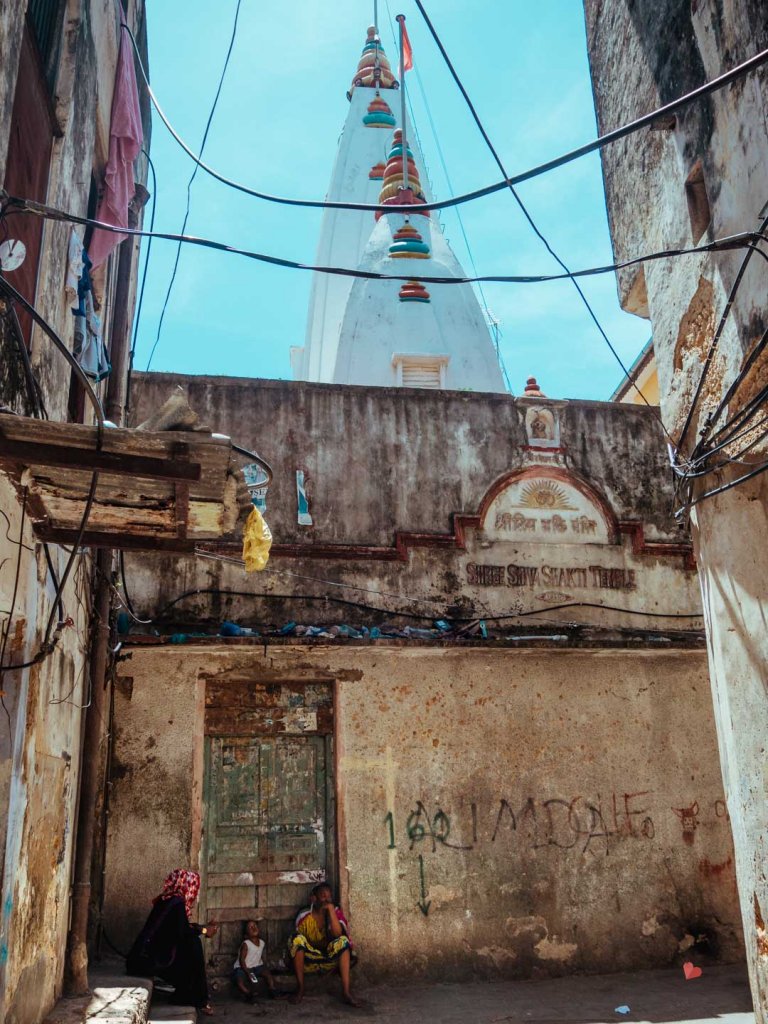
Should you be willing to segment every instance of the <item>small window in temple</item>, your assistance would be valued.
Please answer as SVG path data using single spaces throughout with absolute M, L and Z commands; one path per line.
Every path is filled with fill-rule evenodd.
M 394 354 L 392 361 L 396 375 L 396 382 L 398 386 L 432 389 L 441 389 L 445 387 L 445 375 L 449 357 L 439 355 L 401 354 Z
M 711 212 L 703 172 L 702 163 L 700 159 L 695 164 L 686 181 L 685 188 L 692 234 L 694 244 L 698 244 L 711 222 Z

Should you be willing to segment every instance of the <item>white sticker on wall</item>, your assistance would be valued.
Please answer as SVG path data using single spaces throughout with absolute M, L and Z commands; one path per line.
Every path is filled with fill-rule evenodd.
M 242 467 L 243 475 L 253 503 L 263 516 L 266 512 L 266 500 L 269 478 L 262 466 L 256 463 L 252 463 Z

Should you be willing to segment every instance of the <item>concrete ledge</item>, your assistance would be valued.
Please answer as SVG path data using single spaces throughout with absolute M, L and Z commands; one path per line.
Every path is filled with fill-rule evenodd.
M 147 1024 L 153 984 L 148 980 L 115 975 L 111 976 L 100 976 L 93 981 L 91 994 L 85 996 L 61 999 L 44 1019 L 43 1024 L 95 1024 L 102 1021 L 111 1024 Z
M 164 1004 L 151 1007 L 147 1024 L 166 1024 L 166 1022 L 172 1022 L 172 1024 L 196 1024 L 197 1020 L 197 1012 L 193 1007 L 176 1006 Z

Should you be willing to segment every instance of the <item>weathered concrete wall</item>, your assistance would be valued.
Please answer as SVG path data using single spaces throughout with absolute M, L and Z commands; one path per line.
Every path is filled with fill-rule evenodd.
M 673 127 L 631 136 L 601 151 L 614 254 L 618 262 L 647 252 L 697 243 L 686 197 L 685 182 L 700 160 L 711 215 L 702 242 L 758 227 L 768 192 L 768 131 L 764 114 L 768 101 L 768 71 L 764 68 L 678 113 Z M 703 84 L 768 46 L 768 23 L 765 0 L 742 0 L 726 5 L 710 0 L 690 4 L 677 0 L 585 0 L 588 42 L 599 129 L 607 132 Z M 619 273 L 619 296 L 625 308 L 651 318 L 666 427 L 674 434 L 681 426 L 699 376 L 700 364 L 743 255 L 733 253 L 714 256 L 691 256 L 629 269 Z M 713 407 L 742 364 L 743 356 L 766 328 L 763 261 L 753 260 L 738 296 L 690 436 L 696 437 L 696 426 Z
M 768 1021 L 768 951 L 764 924 L 768 893 L 765 869 L 765 804 L 768 793 L 764 762 L 768 709 L 764 672 L 768 651 L 765 628 L 764 583 L 768 567 L 762 538 L 768 528 L 768 497 L 762 477 L 758 477 L 718 496 L 706 498 L 692 512 L 693 533 L 704 601 L 715 712 L 722 769 L 733 826 L 738 877 L 753 995 L 758 1021 Z M 701 241 L 757 228 L 765 216 L 768 191 L 768 71 L 764 67 L 684 111 L 664 130 L 635 135 L 601 152 L 613 243 L 617 259 L 696 242 L 703 225 L 689 211 L 685 185 L 699 168 L 710 216 Z M 678 0 L 585 0 L 588 42 L 598 120 L 601 132 L 616 127 L 714 77 L 768 47 L 768 7 L 763 0 L 699 0 L 691 4 Z M 665 424 L 678 437 L 702 375 L 702 364 L 743 256 L 739 253 L 709 257 L 694 256 L 647 265 L 644 271 L 619 274 L 619 293 L 624 307 L 651 317 Z M 742 369 L 746 357 L 767 327 L 764 261 L 752 260 L 741 282 L 706 379 L 683 451 L 689 452 L 704 421 Z M 743 456 L 746 460 L 701 478 L 693 496 L 733 481 L 765 460 L 765 440 Z M 731 416 L 765 385 L 768 364 L 763 353 L 724 411 Z
M 80 755 L 81 708 L 88 700 L 87 656 L 89 559 L 83 556 L 63 594 L 65 612 L 73 621 L 64 631 L 53 654 L 29 670 L 1 674 L 7 713 L 0 729 L 0 838 L 2 845 L 2 918 L 0 922 L 0 1008 L 9 1022 L 38 1021 L 47 1010 L 60 990 L 67 929 Z M 9 638 L 3 652 L 3 665 L 22 663 L 38 653 L 55 590 L 27 519 L 22 530 L 22 509 L 8 481 L 0 476 L 0 506 L 8 517 L 7 537 L 0 529 L 0 604 L 4 632 L 11 610 Z M 50 552 L 60 579 L 67 555 L 54 547 Z M 13 602 L 17 564 L 20 582 Z
M 115 715 L 115 755 L 107 862 L 106 927 L 118 945 L 130 942 L 167 870 L 179 864 L 201 863 L 203 679 L 336 677 L 337 814 L 341 894 L 366 971 L 449 978 L 624 969 L 671 963 L 701 934 L 709 937 L 708 951 L 729 961 L 742 954 L 730 835 L 717 762 L 705 657 L 699 652 L 410 649 L 381 645 L 343 650 L 313 646 L 229 648 L 128 648 L 122 661 Z
M 696 627 L 696 619 L 650 620 L 629 612 L 696 615 L 700 607 L 695 575 L 671 513 L 673 498 L 661 433 L 652 410 L 608 403 L 539 401 L 506 396 L 151 374 L 136 376 L 134 419 L 140 422 L 180 384 L 203 422 L 266 457 L 276 472 L 265 501 L 275 544 L 267 572 L 246 576 L 238 565 L 199 558 L 127 555 L 129 584 L 136 606 L 164 628 L 216 624 L 231 618 L 241 623 L 342 622 L 378 624 L 393 616 L 403 623 L 444 617 L 467 619 L 549 611 L 552 606 L 575 601 L 616 606 L 618 613 L 580 607 L 575 619 L 618 626 Z M 560 498 L 564 516 L 575 516 L 578 496 L 564 497 L 569 480 L 590 494 L 588 519 L 605 525 L 588 534 L 573 534 L 576 524 L 561 521 L 557 537 L 543 504 L 534 512 L 524 489 L 537 478 Z M 300 525 L 297 518 L 296 470 L 304 471 L 313 525 Z M 531 417 L 538 410 L 550 418 L 551 446 L 536 447 L 530 435 Z M 626 588 L 596 585 L 590 566 L 625 572 Z M 240 557 L 238 538 L 224 553 Z
M 673 501 L 664 440 L 652 410 L 591 401 L 539 401 L 452 391 L 365 387 L 138 372 L 134 378 L 133 423 L 142 422 L 180 384 L 203 422 L 264 456 L 276 472 L 266 500 L 270 518 L 280 542 L 391 544 L 395 529 L 438 532 L 448 530 L 451 513 L 476 509 L 492 481 L 524 463 L 525 415 L 528 407 L 544 405 L 557 411 L 568 466 L 586 478 L 599 483 L 619 519 L 642 520 L 653 538 L 677 540 L 680 536 L 671 514 Z M 313 522 L 312 529 L 297 525 L 295 469 L 306 469 Z M 350 485 L 353 478 L 355 500 L 351 502 Z
M 31 669 L 1 672 L 0 684 L 9 716 L 0 715 L 0 1019 L 17 1024 L 40 1021 L 61 992 L 69 915 L 83 716 L 90 689 L 88 654 L 90 626 L 90 557 L 79 558 L 63 594 L 63 615 L 72 621 L 62 630 L 55 651 Z M 53 103 L 61 134 L 53 140 L 47 201 L 78 215 L 86 215 L 92 174 L 101 176 L 106 158 L 122 4 L 109 0 L 65 0 Z M 36 543 L 27 519 L 22 530 L 22 501 L 3 475 L 0 479 L 0 636 L 10 628 L 1 663 L 16 665 L 38 654 L 52 606 L 54 588 L 41 545 Z M 35 305 L 69 347 L 73 342 L 72 302 L 64 292 L 69 226 L 49 223 L 44 229 Z M 10 126 L 26 3 L 0 4 L 0 181 L 4 180 Z M 45 409 L 51 419 L 66 420 L 71 371 L 41 331 L 34 328 L 30 357 Z M 25 385 L 22 371 L 0 373 L 0 401 L 31 415 L 32 407 L 20 391 Z M 114 269 L 110 265 L 104 279 L 101 315 L 108 347 L 111 343 Z M 51 545 L 50 556 L 59 579 L 66 564 L 69 552 Z M 129 22 L 136 31 L 143 20 L 143 0 L 130 4 Z M 0 358 L 18 361 L 17 349 L 7 345 Z M 96 388 L 103 399 L 108 384 Z

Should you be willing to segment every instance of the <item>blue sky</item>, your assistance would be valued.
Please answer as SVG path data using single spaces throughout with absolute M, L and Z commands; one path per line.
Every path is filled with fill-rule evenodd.
M 205 160 L 228 176 L 267 192 L 302 198 L 324 197 L 347 107 L 345 94 L 355 70 L 374 5 L 366 0 L 291 0 L 275 5 L 243 0 L 237 39 L 205 151 Z M 425 5 L 509 173 L 517 173 L 596 137 L 581 3 L 576 0 L 473 0 L 427 0 Z M 241 258 L 185 246 L 152 370 L 290 379 L 289 347 L 303 344 L 310 274 L 268 267 Z M 501 346 L 514 393 L 521 393 L 527 376 L 534 375 L 550 397 L 608 399 L 622 373 L 569 282 L 532 285 L 486 285 L 487 304 L 501 323 Z M 167 116 L 194 151 L 198 150 L 231 33 L 236 0 L 159 0 L 148 5 L 150 71 L 153 87 Z M 419 72 L 455 194 L 497 181 L 500 175 L 411 0 L 380 0 L 380 29 L 385 50 L 396 63 L 388 12 L 405 14 Z M 194 182 L 187 232 L 306 262 L 314 261 L 321 212 L 267 204 L 227 188 L 200 171 Z M 519 187 L 520 194 L 551 244 L 572 269 L 612 262 L 599 159 L 595 154 Z M 506 191 L 460 208 L 478 273 L 549 273 L 558 270 Z M 154 116 L 151 154 L 157 173 L 155 230 L 180 231 L 193 164 Z M 613 274 L 582 284 L 609 336 L 627 364 L 633 360 L 649 336 L 649 324 L 619 310 Z M 174 243 L 154 241 L 137 344 L 136 368 L 144 370 L 153 343 L 175 253 Z M 415 73 L 406 76 L 430 180 L 438 199 L 450 194 Z M 470 264 L 455 211 L 442 214 L 447 236 L 466 269 Z

